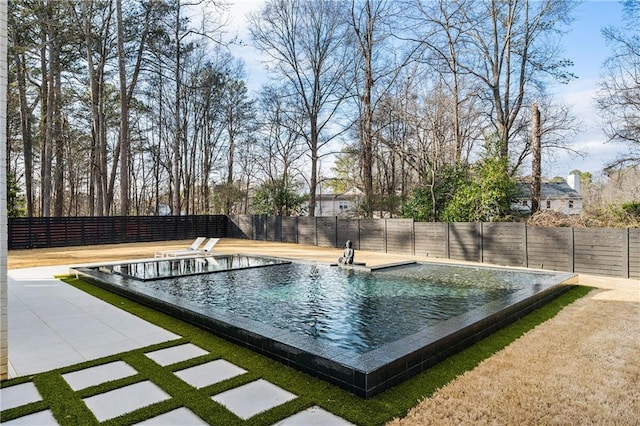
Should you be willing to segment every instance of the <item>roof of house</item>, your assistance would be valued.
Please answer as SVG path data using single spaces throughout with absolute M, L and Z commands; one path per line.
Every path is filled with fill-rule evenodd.
M 363 192 L 357 188 L 353 187 L 341 194 L 330 193 L 326 193 L 316 194 L 316 201 L 323 201 L 344 200 L 355 200 L 359 198 L 363 195 Z
M 565 181 L 561 182 L 541 182 L 541 199 L 582 199 L 582 196 L 576 191 L 570 187 Z M 518 183 L 519 198 L 526 199 L 531 198 L 531 185 L 528 183 Z
M 359 198 L 359 195 L 353 194 L 339 194 L 326 193 L 322 194 L 316 194 L 316 201 L 321 201 L 348 200 L 350 201 Z

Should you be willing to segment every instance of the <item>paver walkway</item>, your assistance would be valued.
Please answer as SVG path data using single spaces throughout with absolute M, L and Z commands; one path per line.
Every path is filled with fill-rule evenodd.
M 8 272 L 9 338 L 10 377 L 16 377 L 40 373 L 177 339 L 181 337 L 102 301 L 56 279 L 54 275 L 68 273 L 68 267 L 55 266 L 14 270 Z M 82 399 L 86 406 L 100 422 L 170 399 L 170 395 L 149 380 L 142 380 Z M 265 380 L 261 379 L 212 396 L 212 404 L 221 404 L 241 419 L 249 419 L 262 412 L 298 397 Z M 140 374 L 135 368 L 122 361 L 116 361 L 67 373 L 61 376 L 75 393 L 87 388 Z M 247 373 L 247 371 L 223 359 L 205 360 L 200 364 L 172 373 L 177 377 L 195 388 L 205 387 Z M 208 355 L 207 351 L 190 343 L 186 343 L 144 353 L 148 358 L 163 367 Z M 42 397 L 32 381 L 0 389 L 0 409 L 5 410 L 41 401 Z M 312 407 L 278 423 L 285 426 L 322 424 L 349 425 L 346 421 L 317 407 Z M 183 406 L 150 419 L 141 424 L 157 424 L 203 425 L 208 423 Z M 8 425 L 57 425 L 51 410 L 42 411 L 1 423 Z

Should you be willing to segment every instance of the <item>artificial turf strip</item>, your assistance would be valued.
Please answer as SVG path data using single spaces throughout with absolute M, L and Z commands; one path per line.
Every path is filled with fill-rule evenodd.
M 378 425 L 403 415 L 420 400 L 506 346 L 537 325 L 556 315 L 562 308 L 587 294 L 591 288 L 577 286 L 541 308 L 422 373 L 368 400 L 363 399 L 323 381 L 292 369 L 266 357 L 224 340 L 204 330 L 74 278 L 66 277 L 64 281 L 82 290 L 183 337 L 179 339 L 36 375 L 33 380 L 45 400 L 2 412 L 3 421 L 50 408 L 60 424 L 98 424 L 81 399 L 138 381 L 151 380 L 173 398 L 102 423 L 109 425 L 132 424 L 184 406 L 210 424 L 230 424 L 269 425 L 314 405 L 319 406 L 353 423 L 363 425 Z M 299 397 L 244 421 L 210 399 L 213 395 L 257 379 L 262 378 L 295 394 Z M 74 392 L 70 389 L 60 374 L 114 361 L 123 360 L 139 371 L 137 375 Z M 178 378 L 172 372 L 222 357 L 249 372 L 223 382 L 199 389 L 195 389 Z M 180 344 L 190 342 L 210 352 L 210 354 L 164 367 L 158 365 L 147 357 L 143 353 Z M 24 377 L 2 382 L 3 387 L 27 381 Z

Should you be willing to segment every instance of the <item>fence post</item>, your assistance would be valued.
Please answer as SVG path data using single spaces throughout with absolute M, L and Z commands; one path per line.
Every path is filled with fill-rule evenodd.
M 46 234 L 47 247 L 51 247 L 51 219 L 52 218 L 49 217 L 45 218 L 46 222 L 46 230 L 47 236 Z
M 452 258 L 450 256 L 450 224 L 449 222 L 445 222 L 445 245 L 446 243 L 445 252 L 446 258 L 448 259 Z
M 523 245 L 524 257 L 523 261 L 524 265 L 523 266 L 528 268 L 529 267 L 528 256 L 528 230 L 526 224 L 527 223 L 523 223 Z
M 484 240 L 483 242 L 484 237 L 483 228 L 484 230 L 483 222 L 479 222 L 479 226 L 477 244 L 478 244 L 479 260 L 480 263 L 484 263 L 484 252 L 483 254 L 484 246 Z M 478 227 L 475 228 L 478 229 Z
M 569 230 L 568 246 L 569 252 L 569 263 L 568 272 L 575 272 L 575 262 L 574 233 L 574 229 L 572 226 Z
M 622 269 L 623 267 L 622 275 L 625 279 L 630 277 L 629 264 L 630 253 L 629 246 L 629 228 L 623 228 L 621 231 L 623 232 L 623 236 L 622 240 L 623 244 L 622 257 L 623 255 L 622 264 Z
M 415 250 L 416 237 L 415 236 L 415 219 L 412 218 L 411 221 L 411 239 L 412 237 L 411 246 L 411 252 L 412 256 L 415 256 L 416 251 Z
M 385 221 L 383 223 L 383 252 L 386 253 L 388 252 L 387 241 L 387 229 L 388 231 L 387 222 L 387 218 L 384 218 L 381 220 Z

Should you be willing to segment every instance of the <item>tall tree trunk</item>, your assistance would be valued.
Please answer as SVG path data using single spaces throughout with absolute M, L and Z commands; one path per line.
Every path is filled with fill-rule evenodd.
M 366 20 L 364 24 L 364 29 L 360 29 L 360 23 L 356 21 L 353 2 L 352 7 L 351 16 L 358 41 L 361 55 L 364 61 L 364 73 L 363 77 L 364 83 L 362 98 L 362 115 L 360 119 L 360 153 L 363 185 L 365 200 L 365 215 L 372 218 L 374 207 L 373 182 L 373 136 L 372 125 L 373 119 L 372 96 L 372 91 L 374 84 L 372 57 L 374 45 L 373 35 L 374 25 L 371 1 L 367 0 L 364 6 Z
M 318 160 L 318 142 L 317 119 L 313 114 L 310 121 L 311 126 L 310 137 L 311 138 L 310 145 L 311 165 L 310 188 L 310 192 L 309 217 L 315 217 L 316 199 L 316 193 L 318 181 L 318 172 L 317 168 Z
M 51 216 L 51 202 L 52 184 L 51 179 L 54 118 L 55 99 L 54 88 L 54 74 L 52 65 L 57 54 L 55 43 L 55 29 L 50 6 L 47 10 L 45 43 L 43 48 L 47 55 L 43 55 L 43 86 L 46 86 L 45 95 L 42 101 L 46 107 L 44 115 L 44 129 L 41 147 L 41 195 L 42 205 L 41 210 L 43 218 Z
M 233 132 L 229 129 L 229 138 L 228 157 L 227 184 L 225 206 L 225 214 L 231 214 L 232 200 L 232 191 L 234 179 L 233 172 L 235 152 L 235 142 Z M 230 124 L 229 127 L 233 127 Z
M 98 79 L 93 59 L 93 46 L 94 46 L 89 17 L 91 13 L 90 9 L 93 4 L 88 1 L 81 2 L 82 18 L 82 24 L 84 33 L 88 76 L 90 88 L 92 125 L 91 132 L 91 149 L 89 189 L 89 197 L 88 214 L 91 216 L 102 216 L 101 202 L 102 196 L 100 189 L 100 172 L 99 163 L 100 153 L 99 149 L 102 131 L 100 126 L 99 95 L 99 90 Z
M 182 135 L 181 110 L 181 102 L 182 92 L 180 69 L 181 65 L 181 46 L 180 29 L 181 7 L 180 0 L 177 0 L 176 7 L 175 35 L 176 49 L 176 63 L 174 76 L 175 80 L 175 134 L 173 144 L 173 181 L 174 185 L 173 192 L 172 213 L 179 216 L 181 211 L 180 198 L 181 191 L 180 184 L 181 181 L 180 176 L 181 166 L 180 168 Z
M 531 194 L 531 200 L 532 204 L 531 208 L 532 214 L 538 211 L 540 206 L 541 188 L 541 127 L 540 112 L 537 103 L 534 102 L 532 106 L 532 171 Z
M 125 216 L 128 214 L 129 206 L 129 164 L 130 150 L 129 129 L 127 88 L 125 62 L 124 41 L 124 26 L 122 20 L 122 0 L 116 0 L 117 28 L 118 66 L 119 70 L 120 90 L 120 215 Z
M 65 170 L 64 151 L 63 121 L 62 112 L 62 98 L 61 75 L 60 62 L 59 55 L 56 53 L 54 61 L 51 65 L 51 71 L 54 76 L 54 83 L 53 94 L 55 99 L 54 108 L 54 127 L 53 140 L 55 148 L 55 159 L 54 188 L 55 188 L 54 211 L 53 215 L 60 218 L 64 213 L 64 202 L 65 198 L 64 187 Z M 56 52 L 59 52 L 59 40 L 57 37 L 54 43 Z
M 33 195 L 33 142 L 31 124 L 32 113 L 33 109 L 29 107 L 26 92 L 27 83 L 24 57 L 24 53 L 20 53 L 15 55 L 17 85 L 19 93 L 20 115 L 21 133 L 23 145 L 24 164 L 25 188 L 27 215 L 30 218 L 34 216 Z

